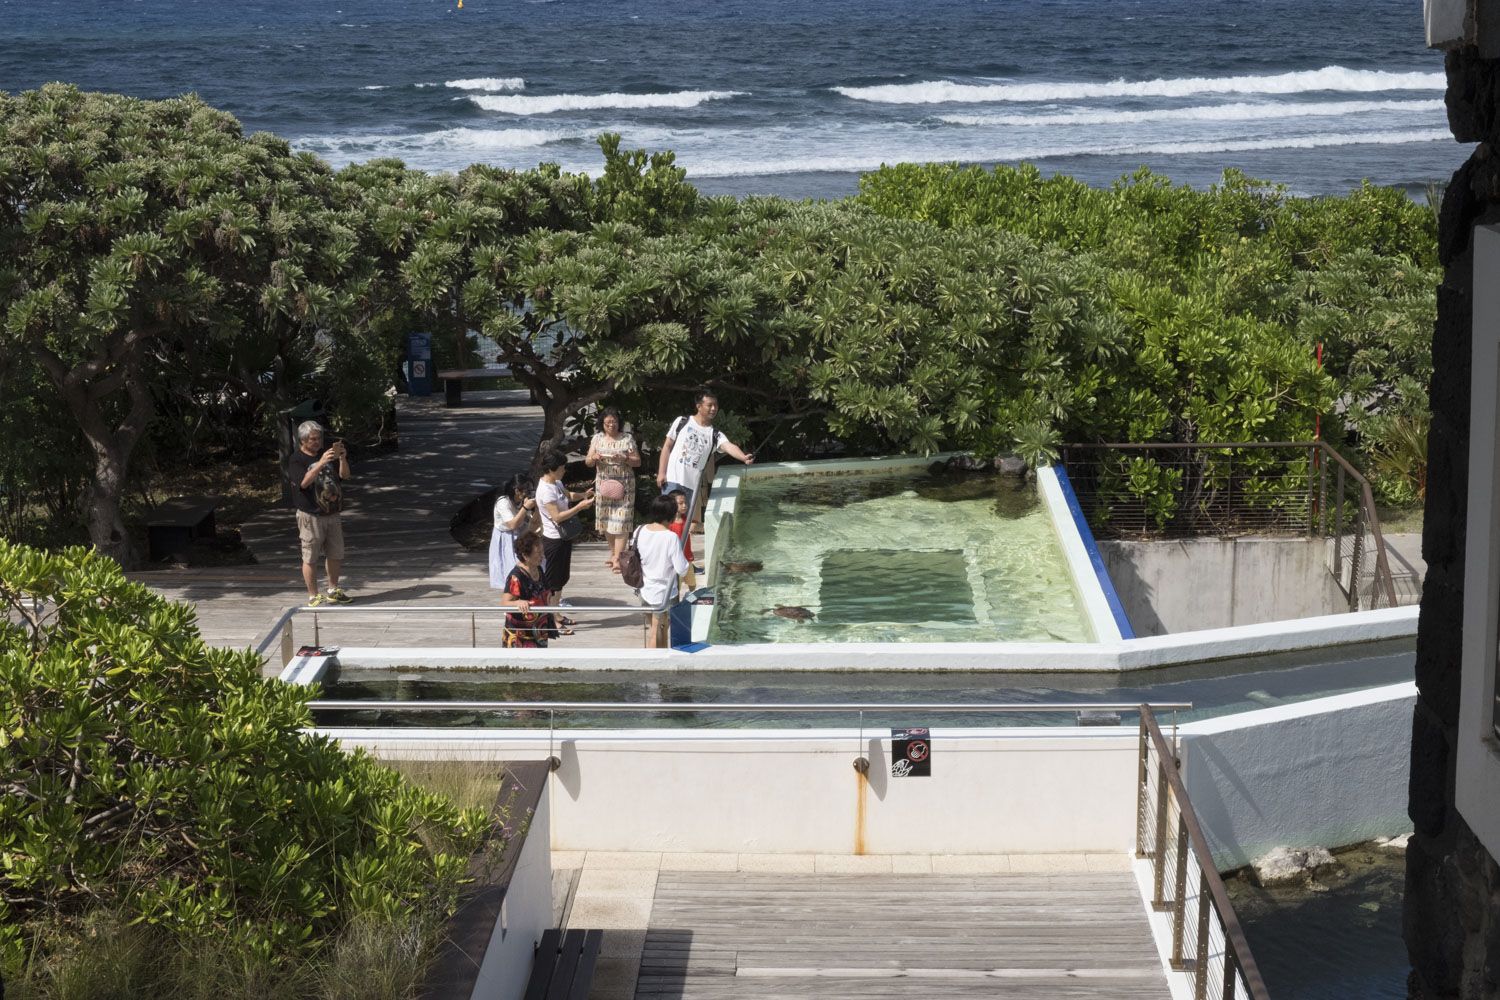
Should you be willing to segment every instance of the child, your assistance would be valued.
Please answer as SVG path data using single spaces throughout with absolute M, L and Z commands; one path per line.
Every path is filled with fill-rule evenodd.
M 688 502 L 687 493 L 680 489 L 676 489 L 667 494 L 677 504 L 677 515 L 667 527 L 682 540 L 683 554 L 688 563 L 688 568 L 682 579 L 686 590 L 690 591 L 696 588 L 696 578 L 693 566 L 694 556 L 691 545 L 691 534 L 687 522 L 688 512 L 687 508 Z

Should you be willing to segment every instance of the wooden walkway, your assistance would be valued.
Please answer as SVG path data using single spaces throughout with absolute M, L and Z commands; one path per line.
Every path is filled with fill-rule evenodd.
M 791 1000 L 803 998 L 1073 998 L 1169 998 L 1170 994 L 1135 881 L 1127 871 L 1048 874 L 786 874 L 782 873 L 662 871 L 658 875 L 634 993 L 637 1000 Z
M 487 553 L 464 550 L 449 533 L 451 518 L 470 500 L 527 466 L 542 424 L 541 408 L 528 404 L 525 391 L 467 393 L 462 408 L 445 408 L 440 397 L 398 398 L 401 449 L 356 463 L 346 490 L 344 584 L 358 606 L 401 606 L 418 605 L 496 606 L 499 595 L 488 587 Z M 130 575 L 168 598 L 195 603 L 204 637 L 214 645 L 250 646 L 289 606 L 305 603 L 293 512 L 278 507 L 241 526 L 242 536 L 256 558 L 256 565 L 140 571 Z M 466 646 L 472 641 L 469 614 L 437 615 L 320 616 L 320 640 L 326 644 L 369 646 Z M 640 606 L 634 594 L 604 566 L 603 543 L 578 545 L 573 559 L 573 580 L 564 597 L 574 604 Z M 641 614 L 579 616 L 579 635 L 558 641 L 571 647 L 640 648 L 644 634 Z M 481 615 L 474 626 L 480 646 L 499 646 L 500 615 Z M 312 642 L 311 625 L 300 620 L 295 634 L 297 643 Z

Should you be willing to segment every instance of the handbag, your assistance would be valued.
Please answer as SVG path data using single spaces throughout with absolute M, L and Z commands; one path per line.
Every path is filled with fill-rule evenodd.
M 641 558 L 637 542 L 640 529 L 638 527 L 632 536 L 619 561 L 621 579 L 629 587 L 638 591 L 644 584 L 644 576 Z
M 559 520 L 553 521 L 557 528 L 560 540 L 567 541 L 574 541 L 582 532 L 583 526 L 579 517 L 575 515 L 565 520 Z

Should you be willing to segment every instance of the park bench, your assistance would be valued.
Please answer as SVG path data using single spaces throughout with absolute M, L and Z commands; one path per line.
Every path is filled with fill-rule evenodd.
M 170 499 L 157 506 L 147 521 L 147 537 L 148 557 L 152 560 L 160 560 L 187 550 L 196 539 L 215 537 L 215 511 L 222 501 L 220 496 L 202 497 L 178 497 Z
M 544 931 L 536 950 L 532 971 L 523 1000 L 586 1000 L 602 945 L 602 931 L 575 929 L 566 930 L 551 929 Z
M 463 386 L 466 381 L 501 378 L 514 378 L 514 373 L 508 365 L 495 365 L 472 369 L 451 369 L 437 372 L 437 377 L 443 381 L 446 407 L 456 407 L 461 405 Z M 535 391 L 530 393 L 532 403 L 536 402 Z

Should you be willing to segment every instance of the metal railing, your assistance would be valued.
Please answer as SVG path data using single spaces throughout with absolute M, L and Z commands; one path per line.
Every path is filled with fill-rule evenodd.
M 279 643 L 280 666 L 285 666 L 293 657 L 298 647 L 295 636 L 295 621 L 300 617 L 311 617 L 313 647 L 322 643 L 322 616 L 399 615 L 426 615 L 432 617 L 468 617 L 471 648 L 478 648 L 477 622 L 480 615 L 504 615 L 509 609 L 497 604 L 476 606 L 443 605 L 392 606 L 374 605 L 319 607 L 293 606 L 284 611 L 256 645 L 255 652 L 263 658 Z M 660 606 L 592 605 L 532 606 L 530 610 L 537 613 L 554 613 L 566 615 L 649 615 L 665 613 L 672 605 L 664 604 Z
M 1304 442 L 1169 443 L 1074 443 L 1061 446 L 1061 460 L 1096 537 L 1133 538 L 1295 534 L 1329 539 L 1328 567 L 1347 596 L 1349 611 L 1395 606 L 1399 602 L 1369 481 L 1324 440 Z M 1366 566 L 1372 549 L 1374 566 Z
M 1170 966 L 1189 975 L 1195 1000 L 1268 1000 L 1268 993 L 1223 884 L 1179 773 L 1180 761 L 1160 730 L 1151 706 L 1143 705 L 1140 710 L 1137 812 L 1137 857 L 1150 862 L 1153 909 L 1168 913 L 1171 935 Z

